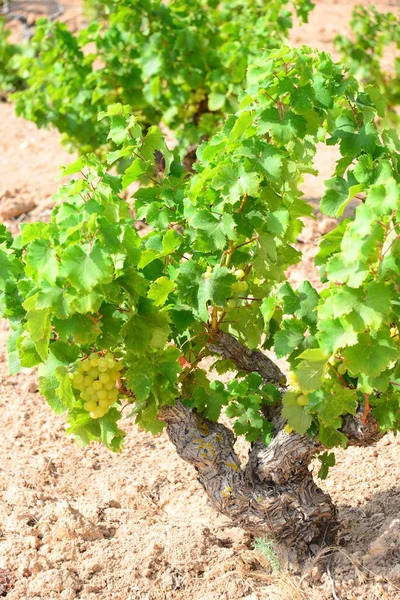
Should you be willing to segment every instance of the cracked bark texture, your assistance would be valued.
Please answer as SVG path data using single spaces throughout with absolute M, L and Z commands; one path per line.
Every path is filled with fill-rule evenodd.
M 258 536 L 267 535 L 276 542 L 292 564 L 300 563 L 322 546 L 333 542 L 338 525 L 336 509 L 329 496 L 316 485 L 309 468 L 312 457 L 324 449 L 317 439 L 310 439 L 295 433 L 287 434 L 283 429 L 285 422 L 280 414 L 281 406 L 270 409 L 268 416 L 274 424 L 274 438 L 268 447 L 259 442 L 252 444 L 247 465 L 243 469 L 234 449 L 234 433 L 221 423 L 213 423 L 186 407 L 180 401 L 174 406 L 164 406 L 158 417 L 167 423 L 167 432 L 179 455 L 197 469 L 199 479 L 215 509 L 227 516 L 237 525 Z M 286 380 L 279 368 L 262 352 L 247 349 L 230 335 L 218 331 L 209 347 L 211 351 L 234 362 L 239 370 L 258 372 L 266 382 L 274 383 L 282 388 Z M 354 416 L 349 415 L 344 418 L 342 430 L 347 436 L 351 445 L 370 445 L 381 437 L 377 424 L 370 414 L 364 425 L 361 412 Z
M 309 471 L 303 472 L 303 476 L 282 485 L 269 481 L 249 481 L 234 450 L 234 435 L 224 424 L 209 422 L 179 402 L 174 406 L 166 406 L 161 409 L 160 418 L 167 423 L 167 432 L 179 455 L 196 468 L 199 480 L 206 492 L 213 507 L 218 511 L 227 516 L 237 525 L 258 536 L 267 535 L 283 547 L 290 563 L 296 563 L 309 555 L 310 547 L 319 543 L 333 541 L 334 533 L 337 526 L 336 511 L 328 495 L 316 486 Z

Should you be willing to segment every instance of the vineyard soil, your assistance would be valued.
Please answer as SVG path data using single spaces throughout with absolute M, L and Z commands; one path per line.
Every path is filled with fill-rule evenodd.
M 337 463 L 322 486 L 338 505 L 341 528 L 338 539 L 339 549 L 332 553 L 328 572 L 321 574 L 312 566 L 304 580 L 283 574 L 271 575 L 265 560 L 251 548 L 250 538 L 210 508 L 194 471 L 179 459 L 165 435 L 154 437 L 137 429 L 131 420 L 124 424 L 128 434 L 124 453 L 115 455 L 99 445 L 81 449 L 64 436 L 63 419 L 54 415 L 37 392 L 36 374 L 27 370 L 11 378 L 7 372 L 5 346 L 8 327 L 0 325 L 0 595 L 10 600 L 196 600 L 286 600 L 293 599 L 329 600 L 333 589 L 341 600 L 400 600 L 400 492 L 399 439 L 388 435 L 373 448 L 337 451 Z M 56 132 L 38 131 L 34 125 L 15 118 L 10 104 L 0 104 L 0 211 L 9 210 L 11 229 L 16 230 L 20 221 L 47 217 L 59 165 L 66 164 L 72 158 L 61 147 Z M 295 30 L 292 37 L 294 43 L 311 43 L 329 51 L 333 34 L 344 30 L 354 2 L 320 0 L 307 28 Z M 310 266 L 317 236 L 332 228 L 332 220 L 319 218 L 317 222 L 309 221 L 298 242 L 304 257 L 303 265 L 291 272 L 294 285 L 308 277 L 315 285 L 317 276 Z M 331 151 L 318 157 L 320 178 L 306 180 L 304 191 L 310 199 L 319 200 L 323 180 L 329 176 L 336 155 Z M 398 1 L 374 3 L 380 8 L 394 10 Z

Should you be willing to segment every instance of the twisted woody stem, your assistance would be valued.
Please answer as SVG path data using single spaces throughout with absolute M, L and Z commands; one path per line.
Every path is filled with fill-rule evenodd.
M 179 455 L 196 468 L 199 479 L 215 509 L 227 516 L 236 524 L 256 535 L 267 535 L 272 538 L 284 549 L 290 562 L 301 562 L 312 551 L 324 544 L 333 542 L 338 525 L 336 509 L 329 496 L 316 485 L 309 468 L 312 458 L 323 449 L 319 441 L 293 433 L 289 435 L 283 430 L 284 420 L 280 415 L 280 406 L 274 408 L 268 416 L 274 424 L 274 437 L 268 448 L 260 442 L 255 443 L 250 452 L 247 464 L 243 470 L 234 448 L 235 439 L 232 431 L 222 424 L 209 421 L 178 401 L 175 406 L 163 406 L 158 417 L 167 423 L 167 432 Z M 208 348 L 213 352 L 234 362 L 238 370 L 259 373 L 265 381 L 282 387 L 285 377 L 277 365 L 261 352 L 247 349 L 234 338 L 222 332 L 217 332 Z M 370 414 L 365 425 L 361 420 L 361 411 L 358 415 L 345 417 L 342 430 L 353 445 L 369 445 L 381 437 L 375 420 Z

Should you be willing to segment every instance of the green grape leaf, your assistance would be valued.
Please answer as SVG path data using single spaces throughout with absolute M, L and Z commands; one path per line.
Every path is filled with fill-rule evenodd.
M 48 242 L 42 239 L 36 239 L 30 243 L 25 254 L 26 274 L 28 277 L 39 278 L 52 284 L 54 284 L 59 272 L 59 268 L 55 250 L 50 247 Z
M 169 324 L 170 320 L 169 316 L 165 313 L 156 312 L 142 303 L 141 312 L 132 316 L 122 328 L 121 333 L 124 337 L 127 349 L 136 354 L 141 354 L 144 348 L 163 348 L 165 345 L 170 334 L 170 328 Z
M 17 347 L 19 360 L 22 367 L 30 368 L 35 366 L 41 363 L 42 359 L 37 350 L 36 351 L 36 346 L 29 334 L 28 331 L 24 331 L 22 335 L 18 338 L 17 343 Z
M 277 357 L 280 358 L 286 356 L 301 345 L 304 338 L 305 331 L 307 330 L 307 324 L 296 319 L 285 319 L 281 328 L 274 336 L 274 347 Z
M 363 190 L 363 185 L 357 183 L 353 176 L 349 182 L 340 177 L 335 177 L 325 182 L 327 190 L 321 201 L 320 206 L 321 212 L 332 217 L 339 217 L 343 215 L 344 210 L 350 201 L 359 193 Z
M 154 301 L 155 306 L 160 306 L 164 305 L 169 295 L 175 288 L 175 283 L 166 277 L 161 277 L 157 279 L 150 285 L 147 296 Z
M 84 315 L 80 314 L 73 314 L 70 318 L 54 319 L 54 326 L 59 335 L 62 340 L 67 342 L 71 340 L 79 344 L 87 344 L 95 342 L 101 333 L 101 322 L 95 317 L 89 314 Z
M 302 359 L 297 368 L 296 369 L 296 375 L 299 381 L 300 387 L 304 393 L 311 392 L 317 389 L 321 386 L 326 369 L 329 356 L 324 353 L 322 349 L 308 349 L 301 354 L 297 359 Z
M 400 398 L 399 394 L 382 394 L 378 396 L 373 395 L 370 399 L 370 402 L 373 407 L 372 412 L 378 423 L 381 431 L 387 431 L 395 427 L 396 424 L 399 420 Z
M 226 300 L 232 296 L 232 284 L 236 282 L 235 276 L 225 267 L 216 266 L 213 270 L 210 278 L 206 279 L 203 277 L 201 280 L 198 291 L 198 309 L 200 317 L 206 322 L 208 318 L 208 301 L 218 306 L 222 307 L 226 305 Z
M 218 381 L 208 382 L 204 372 L 197 371 L 195 377 L 195 384 L 192 384 L 192 391 L 190 399 L 185 401 L 187 405 L 194 408 L 203 413 L 208 418 L 213 421 L 217 421 L 221 413 L 222 407 L 228 403 L 229 396 L 222 383 Z
M 158 353 L 144 358 L 132 357 L 132 364 L 126 372 L 125 376 L 128 386 L 134 393 L 139 402 L 147 399 L 154 390 L 156 383 L 163 388 L 162 395 L 167 396 L 167 385 L 173 386 L 172 391 L 174 398 L 178 393 L 175 388 L 177 381 L 177 377 L 181 369 L 178 360 L 181 354 L 177 348 L 169 347 L 161 354 Z
M 338 419 L 341 415 L 350 414 L 355 414 L 358 406 L 358 399 L 356 390 L 354 390 L 340 386 L 337 386 L 331 390 L 320 389 L 314 392 L 310 393 L 308 397 L 307 410 L 313 413 L 317 413 L 319 418 L 326 427 L 340 427 L 341 423 Z
M 123 189 L 125 189 L 135 181 L 136 181 L 143 175 L 147 172 L 148 168 L 148 164 L 143 160 L 139 158 L 136 158 L 125 172 L 123 177 L 122 182 Z
M 356 332 L 347 326 L 343 325 L 339 319 L 324 319 L 319 321 L 318 328 L 317 339 L 320 347 L 326 355 L 334 355 L 339 348 L 344 348 L 347 346 L 351 346 L 357 343 L 358 339 Z
M 305 408 L 297 403 L 298 393 L 296 392 L 290 391 L 285 393 L 282 399 L 283 408 L 282 413 L 283 417 L 287 419 L 288 425 L 294 429 L 298 434 L 304 435 L 312 423 L 312 417 L 305 409 Z
M 122 417 L 120 411 L 115 408 L 111 408 L 103 417 L 99 419 L 100 431 L 100 439 L 106 447 L 115 452 L 121 452 L 125 434 L 118 426 L 117 423 Z
M 358 343 L 343 350 L 342 354 L 344 359 L 343 363 L 346 368 L 353 376 L 357 376 L 361 373 L 366 373 L 372 377 L 376 377 L 386 369 L 391 362 L 400 358 L 400 349 L 387 337 L 379 335 L 375 337 L 367 333 L 363 333 L 358 336 Z
M 276 296 L 272 296 L 264 297 L 260 306 L 260 311 L 263 317 L 265 326 L 267 328 L 275 312 L 276 308 L 277 300 Z
M 221 109 L 225 104 L 226 98 L 225 94 L 215 93 L 217 92 L 212 92 L 209 94 L 208 101 L 208 107 L 210 111 L 217 111 Z
M 337 446 L 341 446 L 344 448 L 346 448 L 348 442 L 346 436 L 335 428 L 326 427 L 320 422 L 318 437 L 321 442 L 325 447 L 330 448 Z
M 75 402 L 75 398 L 71 383 L 70 374 L 68 369 L 64 366 L 60 366 L 55 369 L 55 376 L 59 384 L 57 390 L 57 394 L 61 401 L 64 406 L 68 408 L 72 408 Z
M 321 466 L 318 472 L 318 477 L 322 480 L 326 480 L 329 470 L 329 468 L 335 466 L 336 462 L 334 453 L 325 452 L 317 456 L 321 463 Z
M 110 257 L 106 252 L 96 241 L 93 246 L 87 244 L 80 246 L 76 245 L 68 247 L 62 255 L 60 269 L 60 275 L 64 277 L 78 290 L 85 292 L 90 292 L 95 287 L 100 284 L 108 283 L 112 280 L 113 274 L 113 269 Z
M 43 361 L 47 359 L 50 338 L 51 330 L 51 315 L 50 310 L 37 310 L 28 310 L 26 315 L 27 323 L 27 328 L 37 351 Z
M 66 167 L 61 167 L 61 176 L 64 177 L 80 172 L 85 166 L 86 165 L 86 161 L 84 156 L 81 156 L 75 161 L 71 163 Z

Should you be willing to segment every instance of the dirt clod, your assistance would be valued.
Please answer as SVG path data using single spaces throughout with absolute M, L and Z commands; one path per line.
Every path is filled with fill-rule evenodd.
M 0 568 L 0 596 L 6 596 L 8 592 L 13 586 L 15 582 L 15 578 L 13 574 L 10 570 Z
M 28 196 L 26 196 L 22 190 L 17 188 L 11 191 L 7 190 L 4 192 L 0 193 L 0 219 L 7 220 L 17 217 L 30 212 L 37 206 L 34 200 Z

